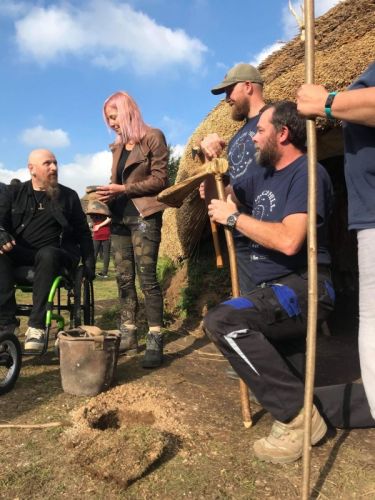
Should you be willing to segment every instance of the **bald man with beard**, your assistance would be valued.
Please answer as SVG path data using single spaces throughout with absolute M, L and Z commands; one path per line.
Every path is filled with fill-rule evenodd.
M 93 279 L 95 275 L 95 265 L 92 238 L 78 195 L 75 191 L 58 183 L 58 169 L 56 157 L 51 151 L 44 149 L 36 149 L 29 154 L 28 165 L 32 180 L 9 187 L 5 192 L 0 193 L 0 331 L 14 331 L 17 325 L 14 286 L 14 271 L 16 267 L 27 265 L 33 266 L 35 273 L 33 285 L 33 306 L 29 319 L 25 340 L 25 350 L 37 353 L 41 352 L 44 345 L 46 305 L 49 291 L 55 277 L 61 273 L 62 268 L 70 270 L 77 266 L 81 258 L 88 278 Z

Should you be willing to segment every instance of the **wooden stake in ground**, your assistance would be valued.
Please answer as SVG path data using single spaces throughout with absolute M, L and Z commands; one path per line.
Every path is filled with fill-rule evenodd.
M 315 374 L 317 316 L 317 242 L 316 219 L 316 186 L 317 148 L 315 119 L 306 119 L 307 133 L 308 165 L 308 233 L 307 237 L 308 259 L 308 303 L 307 336 L 306 368 L 304 406 L 304 427 L 303 462 L 302 499 L 305 500 L 309 499 L 311 467 L 311 429 L 313 394 Z M 314 0 L 304 0 L 305 31 L 306 35 L 305 48 L 305 77 L 306 83 L 314 83 L 314 44 L 315 40 L 314 31 Z
M 224 227 L 225 234 L 228 250 L 232 290 L 232 297 L 239 297 L 240 295 L 239 283 L 236 258 L 233 235 L 228 227 Z M 252 425 L 252 418 L 247 384 L 241 379 L 239 380 L 240 389 L 240 394 L 242 415 L 245 428 L 250 428 Z M 217 173 L 215 173 L 215 180 L 219 199 L 225 201 L 226 199 L 225 195 L 222 170 L 219 165 L 223 163 L 226 164 L 226 168 L 228 168 L 227 160 L 223 159 L 215 159 L 210 163 L 215 163 L 218 165 L 217 169 Z

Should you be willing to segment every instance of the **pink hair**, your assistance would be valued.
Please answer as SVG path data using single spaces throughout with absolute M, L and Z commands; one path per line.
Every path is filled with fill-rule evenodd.
M 109 123 L 106 114 L 106 110 L 111 107 L 116 108 L 118 115 L 118 119 L 121 132 L 121 136 L 117 135 L 114 143 L 139 143 L 150 127 L 144 122 L 139 108 L 133 98 L 125 92 L 119 91 L 108 97 L 104 103 L 103 110 L 104 120 L 109 127 Z

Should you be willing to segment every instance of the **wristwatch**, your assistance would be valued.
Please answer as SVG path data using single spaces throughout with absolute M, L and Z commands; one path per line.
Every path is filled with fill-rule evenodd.
M 325 108 L 324 108 L 327 118 L 333 120 L 334 118 L 332 114 L 332 110 L 331 109 L 333 102 L 334 99 L 337 94 L 337 92 L 330 92 L 327 97 L 325 104 Z
M 235 228 L 240 212 L 237 211 L 227 217 L 226 226 L 231 230 L 233 230 Z

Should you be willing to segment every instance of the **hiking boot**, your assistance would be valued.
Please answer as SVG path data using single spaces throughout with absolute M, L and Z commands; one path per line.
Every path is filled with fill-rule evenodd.
M 126 324 L 122 324 L 119 329 L 121 336 L 119 348 L 119 353 L 125 353 L 130 356 L 138 353 L 138 349 L 137 330 L 136 328 L 131 328 L 133 329 L 128 328 Z
M 276 420 L 273 425 L 269 436 L 255 441 L 253 448 L 256 456 L 258 459 L 276 464 L 283 464 L 293 462 L 301 457 L 303 451 L 304 421 L 303 408 L 298 415 L 290 423 L 283 423 Z M 324 437 L 327 431 L 327 426 L 314 404 L 312 413 L 311 444 L 315 445 Z
M 158 367 L 162 364 L 163 360 L 163 334 L 150 332 L 147 334 L 146 349 L 145 354 L 142 363 L 142 368 L 154 368 Z
M 36 353 L 40 353 L 43 351 L 45 340 L 45 331 L 46 330 L 32 327 L 28 327 L 25 336 L 25 351 L 35 351 Z

